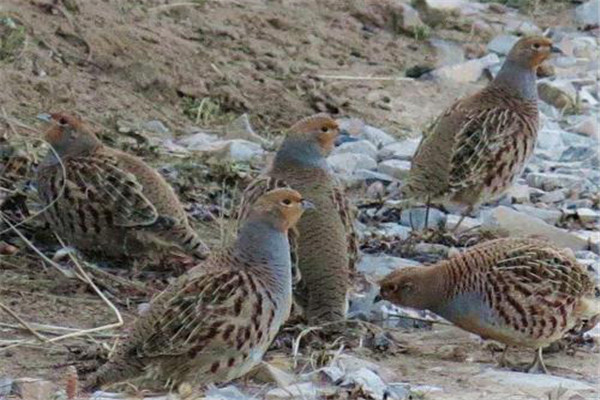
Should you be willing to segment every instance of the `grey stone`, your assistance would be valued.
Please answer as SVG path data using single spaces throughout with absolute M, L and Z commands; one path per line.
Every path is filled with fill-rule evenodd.
M 387 399 L 394 400 L 409 400 L 413 399 L 413 393 L 408 389 L 406 384 L 398 383 L 392 383 L 388 385 L 386 390 L 388 395 Z
M 387 385 L 382 379 L 382 378 L 369 368 L 364 367 L 362 368 L 351 372 L 346 375 L 344 380 L 341 384 L 342 387 L 350 387 L 354 388 L 357 387 L 361 389 L 361 393 L 364 393 L 368 398 L 376 400 L 383 400 L 386 393 Z
M 598 139 L 600 136 L 599 132 L 600 132 L 597 118 L 594 116 L 588 116 L 582 120 L 577 124 L 569 129 L 573 132 L 584 135 L 589 137 Z
M 578 209 L 577 210 L 577 215 L 581 221 L 585 223 L 589 223 L 597 221 L 600 219 L 600 212 L 597 211 L 590 208 L 580 208 Z
M 463 83 L 476 82 L 482 75 L 484 70 L 490 66 L 498 64 L 500 61 L 496 54 L 489 54 L 481 58 L 467 61 L 463 63 L 442 67 L 431 72 L 432 76 L 439 79 L 453 81 L 459 83 Z
M 375 159 L 378 152 L 376 147 L 370 141 L 364 140 L 358 140 L 360 141 L 348 142 L 344 143 L 336 148 L 332 151 L 331 155 L 351 153 L 354 154 L 363 154 Z
M 436 67 L 441 67 L 453 65 L 463 63 L 465 59 L 463 47 L 459 43 L 441 39 L 433 38 L 429 41 L 434 48 L 435 48 L 437 57 L 436 58 Z
M 161 135 L 167 134 L 170 132 L 168 128 L 161 121 L 157 120 L 151 120 L 143 124 L 143 129 L 157 134 L 163 134 Z
M 546 191 L 550 191 L 559 188 L 574 189 L 583 187 L 584 183 L 582 178 L 566 174 L 550 173 L 532 173 L 527 176 L 527 181 L 529 185 Z
M 477 218 L 465 217 L 462 221 L 458 228 L 458 232 L 462 232 L 481 226 L 482 220 Z M 461 215 L 449 214 L 447 215 L 446 228 L 449 230 L 455 230 L 456 226 L 461 218 Z
M 232 385 L 229 385 L 221 388 L 213 387 L 209 388 L 206 394 L 206 396 L 202 399 L 207 400 L 249 400 L 253 398 L 243 393 L 239 389 Z
M 541 34 L 542 30 L 536 25 L 533 22 L 525 20 L 525 21 L 521 20 L 521 21 L 514 19 L 509 19 L 506 23 L 505 30 L 510 32 L 514 32 L 523 35 L 530 35 Z
M 359 262 L 356 267 L 358 271 L 376 279 L 380 279 L 393 271 L 404 267 L 417 266 L 422 265 L 418 262 L 413 260 L 385 255 L 381 255 L 363 254 L 361 257 Z
M 305 382 L 292 385 L 288 387 L 282 388 L 273 389 L 266 393 L 265 399 L 269 400 L 292 399 L 304 399 L 308 400 L 313 399 L 319 399 L 319 392 L 316 386 L 311 382 Z
M 41 379 L 23 378 L 13 381 L 13 392 L 21 397 L 18 398 L 29 400 L 46 400 L 50 399 L 55 395 L 57 388 L 53 382 Z
M 378 166 L 378 171 L 382 173 L 386 174 L 398 179 L 403 179 L 407 177 L 410 170 L 411 164 L 409 161 L 391 159 L 381 162 Z
M 234 120 L 226 126 L 225 131 L 225 139 L 231 140 L 232 139 L 240 139 L 260 144 L 262 146 L 269 145 L 269 141 L 255 133 L 251 125 L 247 114 L 243 114 Z
M 414 250 L 416 253 L 428 255 L 440 255 L 445 257 L 448 256 L 451 251 L 451 248 L 447 246 L 439 244 L 422 242 L 418 243 L 414 246 Z
M 495 369 L 488 369 L 482 373 L 472 377 L 473 382 L 492 382 L 516 389 L 522 393 L 526 393 L 532 398 L 540 398 L 547 397 L 547 392 L 558 387 L 571 390 L 584 390 L 593 393 L 595 390 L 595 386 L 587 382 L 545 374 L 531 374 Z
M 373 170 L 377 168 L 377 163 L 373 158 L 363 154 L 343 153 L 345 154 L 338 154 L 329 156 L 327 160 L 332 169 L 336 172 L 342 174 L 351 174 L 360 169 Z
M 260 157 L 266 153 L 259 144 L 240 139 L 235 139 L 215 143 L 216 147 L 212 152 L 213 156 L 238 162 L 247 162 Z
M 513 35 L 502 34 L 497 36 L 488 43 L 487 48 L 488 52 L 493 52 L 502 55 L 507 55 L 510 50 L 513 46 L 519 39 L 519 36 Z
M 197 132 L 190 136 L 185 137 L 177 141 L 177 143 L 191 150 L 196 150 L 205 148 L 211 143 L 219 141 L 219 139 L 217 135 L 207 133 L 203 132 Z
M 530 190 L 529 186 L 525 185 L 518 184 L 514 184 L 507 190 L 506 195 L 511 199 L 513 203 L 525 203 L 530 201 Z
M 426 207 L 420 207 L 418 208 L 413 208 L 403 211 L 401 215 L 400 222 L 403 225 L 408 226 L 416 230 L 423 230 L 425 227 Z M 437 209 L 429 207 L 428 227 L 445 226 L 447 218 L 445 213 Z
M 597 149 L 592 147 L 586 146 L 571 146 L 563 152 L 560 157 L 559 161 L 564 162 L 575 162 L 587 160 L 593 158 L 598 158 L 598 153 Z
M 420 136 L 419 138 L 415 138 L 403 140 L 398 142 L 392 143 L 383 147 L 378 154 L 379 158 L 383 160 L 392 159 L 407 160 L 411 160 L 421 140 Z
M 552 191 L 544 194 L 538 198 L 539 201 L 545 203 L 558 203 L 565 200 L 567 196 L 564 189 L 557 189 Z
M 361 137 L 368 140 L 376 146 L 381 147 L 387 145 L 396 141 L 394 137 L 388 134 L 382 130 L 365 124 Z
M 12 391 L 13 382 L 14 382 L 12 378 L 6 377 L 0 377 L 0 398 L 1 400 L 4 396 L 8 396 Z
M 403 239 L 407 239 L 411 233 L 412 229 L 394 222 L 388 222 L 384 223 L 377 224 L 377 230 L 382 236 L 387 237 L 398 237 Z
M 591 27 L 599 25 L 600 11 L 600 0 L 591 0 L 575 8 L 575 18 L 578 24 L 583 27 Z
M 536 217 L 544 221 L 549 224 L 554 225 L 560 220 L 562 216 L 562 212 L 560 210 L 548 209 L 541 208 L 528 205 L 516 204 L 515 203 L 514 207 L 517 211 Z
M 559 246 L 568 247 L 575 251 L 587 249 L 588 241 L 570 232 L 555 227 L 538 218 L 512 209 L 504 206 L 500 206 L 483 213 L 483 226 L 488 228 L 499 229 L 508 233 L 511 237 L 526 236 L 532 236 L 534 235 L 544 237 Z

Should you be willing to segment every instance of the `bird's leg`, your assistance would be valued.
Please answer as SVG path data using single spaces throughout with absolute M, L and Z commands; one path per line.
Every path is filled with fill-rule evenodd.
M 427 230 L 428 226 L 429 214 L 431 202 L 430 204 L 430 196 L 427 196 L 426 205 L 426 209 L 425 220 L 424 229 L 422 230 Z
M 512 368 L 512 366 L 510 362 L 508 361 L 507 356 L 508 351 L 510 346 L 509 345 L 505 345 L 505 347 L 498 362 L 498 366 L 502 368 Z
M 543 360 L 542 349 L 541 347 L 536 350 L 536 354 L 533 362 L 526 370 L 526 372 L 531 373 L 544 374 L 548 374 L 548 371 Z
M 456 226 L 452 229 L 451 233 L 456 233 L 459 227 L 467 215 L 468 216 L 473 210 L 473 206 L 471 205 L 467 207 L 467 208 L 462 214 Z

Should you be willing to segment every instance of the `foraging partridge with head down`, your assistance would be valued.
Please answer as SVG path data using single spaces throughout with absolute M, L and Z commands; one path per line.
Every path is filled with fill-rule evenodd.
M 554 52 L 559 52 L 547 37 L 523 37 L 512 48 L 496 78 L 484 89 L 455 103 L 441 115 L 433 125 L 430 132 L 424 136 L 413 158 L 408 179 L 402 190 L 404 197 L 420 200 L 458 203 L 467 207 L 464 216 L 480 203 L 494 199 L 503 194 L 521 173 L 535 146 L 538 128 L 538 114 L 536 78 L 536 68 Z
M 535 372 L 546 372 L 542 357 L 541 349 L 560 338 L 581 321 L 592 318 L 600 313 L 594 294 L 594 286 L 584 267 L 578 264 L 570 251 L 557 249 L 546 242 L 532 239 L 498 239 L 475 246 L 460 254 L 431 266 L 403 268 L 390 274 L 381 281 L 380 296 L 396 304 L 419 309 L 428 309 L 452 322 L 460 328 L 479 335 L 483 338 L 495 340 L 510 346 L 526 347 L 537 350 L 535 360 L 528 371 Z
M 313 206 L 292 189 L 277 189 L 263 195 L 255 202 L 238 234 L 237 240 L 232 246 L 214 254 L 206 261 L 180 278 L 152 301 L 149 311 L 137 320 L 129 337 L 106 364 L 88 380 L 87 390 L 100 386 L 126 381 L 139 387 L 158 388 L 173 388 L 182 383 L 203 384 L 229 381 L 243 375 L 260 362 L 269 345 L 289 314 L 292 300 L 292 286 L 290 252 L 287 232 L 298 220 L 306 208 Z
M 335 140 L 339 134 L 338 123 L 326 114 L 318 114 L 299 121 L 291 127 L 267 174 L 249 185 L 244 193 L 240 215 L 242 221 L 256 198 L 266 191 L 274 187 L 288 186 L 299 191 L 316 205 L 315 209 L 307 212 L 299 222 L 295 231 L 290 233 L 293 261 L 298 267 L 301 278 L 299 285 L 295 289 L 296 297 L 310 323 L 332 322 L 345 318 L 347 306 L 347 294 L 349 287 L 349 273 L 352 269 L 358 252 L 350 208 L 342 188 L 336 181 L 326 162 L 326 157 L 333 149 Z
M 56 113 L 51 116 L 52 125 L 45 134 L 46 139 L 52 147 L 38 169 L 38 187 L 41 198 L 48 207 L 45 215 L 53 230 L 84 253 L 119 259 L 130 256 L 146 256 L 149 250 L 161 250 L 176 246 L 200 258 L 206 258 L 208 250 L 190 225 L 185 211 L 172 188 L 161 175 L 138 158 L 103 145 L 95 135 L 79 119 L 64 113 Z

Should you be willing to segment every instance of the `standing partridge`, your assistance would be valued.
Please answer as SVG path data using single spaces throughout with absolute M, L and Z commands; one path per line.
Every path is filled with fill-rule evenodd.
M 431 266 L 404 268 L 391 273 L 381 281 L 380 296 L 396 304 L 419 309 L 428 309 L 450 321 L 462 329 L 479 335 L 483 338 L 495 340 L 506 345 L 536 349 L 536 357 L 529 370 L 531 372 L 547 372 L 542 359 L 541 349 L 560 338 L 568 331 L 582 321 L 595 317 L 600 311 L 594 295 L 594 286 L 584 267 L 578 264 L 570 251 L 557 249 L 546 242 L 532 239 L 498 239 L 470 248 L 465 252 Z
M 276 189 L 260 197 L 252 207 L 232 246 L 212 255 L 204 262 L 181 277 L 151 302 L 149 311 L 135 322 L 130 335 L 106 364 L 87 381 L 87 389 L 126 381 L 138 387 L 157 388 L 174 388 L 183 383 L 198 385 L 229 381 L 243 375 L 259 362 L 281 326 L 289 316 L 292 300 L 292 286 L 290 252 L 287 232 L 298 220 L 306 208 L 313 206 L 292 189 Z
M 337 183 L 324 158 L 330 153 L 339 134 L 338 123 L 326 114 L 318 114 L 299 121 L 290 128 L 267 173 L 249 185 L 244 194 L 241 207 L 240 217 L 242 221 L 255 199 L 265 192 L 275 187 L 290 187 L 299 191 L 315 204 L 315 209 L 307 211 L 294 230 L 290 235 L 293 261 L 301 276 L 300 284 L 295 288 L 296 299 L 303 309 L 309 323 L 331 322 L 345 319 L 347 309 L 347 295 L 350 277 L 358 251 L 351 212 L 342 187 Z
M 50 208 L 44 213 L 52 229 L 69 243 L 85 253 L 120 259 L 130 256 L 146 256 L 149 250 L 161 250 L 176 246 L 201 259 L 207 258 L 208 250 L 190 225 L 185 211 L 172 188 L 163 177 L 139 158 L 103 145 L 90 129 L 75 117 L 64 113 L 51 114 L 51 126 L 45 134 L 45 139 L 52 147 L 38 169 L 38 189 L 42 200 Z
M 522 38 L 513 46 L 496 78 L 484 89 L 455 103 L 439 117 L 421 141 L 413 158 L 410 172 L 407 181 L 402 190 L 404 197 L 418 200 L 435 201 L 455 203 L 467 207 L 463 217 L 472 211 L 478 204 L 495 199 L 504 193 L 521 173 L 535 146 L 538 128 L 538 112 L 536 78 L 536 70 L 541 63 L 550 57 L 552 52 L 559 52 L 548 38 L 535 36 Z

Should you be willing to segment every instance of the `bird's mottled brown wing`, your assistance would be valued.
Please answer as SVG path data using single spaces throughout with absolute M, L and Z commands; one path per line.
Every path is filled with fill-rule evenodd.
M 143 193 L 143 188 L 134 175 L 119 168 L 115 159 L 105 156 L 96 156 L 92 157 L 82 157 L 70 159 L 66 165 L 68 179 L 78 187 L 80 192 L 84 194 L 89 202 L 102 204 L 104 208 L 110 209 L 114 225 L 124 227 L 150 226 L 156 222 L 159 216 L 155 207 Z
M 477 109 L 464 114 L 460 129 L 455 135 L 451 158 L 450 158 L 448 187 L 450 192 L 456 192 L 464 188 L 477 187 L 485 182 L 492 168 L 497 166 L 502 160 L 504 154 L 520 151 L 517 149 L 513 149 L 516 137 L 527 129 L 535 131 L 519 114 L 511 110 L 491 107 L 484 109 Z M 525 158 L 525 153 L 520 156 L 514 158 Z
M 358 260 L 359 254 L 359 248 L 358 237 L 354 223 L 356 213 L 350 203 L 342 186 L 338 185 L 335 185 L 332 195 L 333 202 L 339 214 L 346 231 L 348 246 L 348 258 L 349 262 L 348 267 L 351 277 L 356 271 L 355 266 Z

